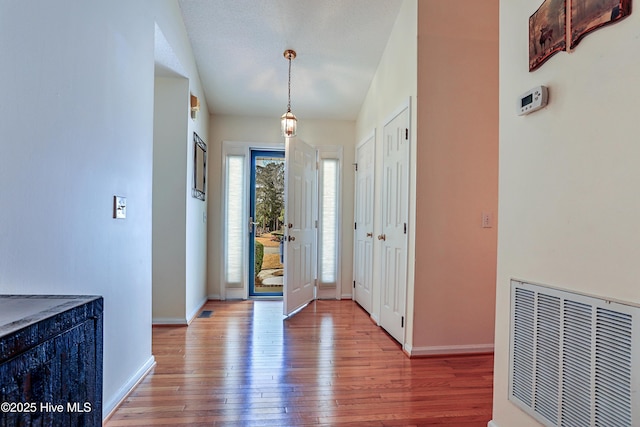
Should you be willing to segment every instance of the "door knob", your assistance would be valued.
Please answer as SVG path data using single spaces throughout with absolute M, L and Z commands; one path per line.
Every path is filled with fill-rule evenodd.
M 288 241 L 295 241 L 295 236 L 288 236 Z
M 378 240 L 381 240 L 386 241 L 386 235 L 384 234 L 380 234 L 382 235 L 378 235 Z
M 371 237 L 374 235 L 371 233 L 366 233 L 366 237 Z
M 292 228 L 293 226 L 292 222 L 291 224 L 290 222 L 288 225 L 288 228 Z

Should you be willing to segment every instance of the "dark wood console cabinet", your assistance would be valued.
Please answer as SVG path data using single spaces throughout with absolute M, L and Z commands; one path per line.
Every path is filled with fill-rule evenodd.
M 98 427 L 102 424 L 103 297 L 86 296 L 4 295 L 0 295 L 0 427 L 36 426 L 41 427 Z

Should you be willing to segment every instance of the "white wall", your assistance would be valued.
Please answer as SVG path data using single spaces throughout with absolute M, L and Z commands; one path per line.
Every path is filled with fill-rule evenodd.
M 190 45 L 177 3 L 168 1 L 168 11 L 181 20 L 160 20 L 155 31 L 156 93 L 154 124 L 153 255 L 153 324 L 188 324 L 206 300 L 206 219 L 207 203 L 192 197 L 194 144 L 193 133 L 197 133 L 206 143 L 208 138 L 209 114 Z M 200 99 L 200 110 L 194 120 L 190 114 L 190 97 L 191 93 Z
M 184 60 L 188 63 L 186 67 L 190 79 L 189 93 L 198 97 L 200 101 L 200 110 L 194 119 L 189 116 L 187 120 L 188 131 L 186 137 L 186 144 L 187 174 L 185 184 L 186 211 L 185 236 L 186 241 L 185 246 L 185 315 L 187 321 L 191 321 L 197 315 L 199 310 L 207 300 L 207 206 L 207 201 L 209 197 L 210 183 L 206 179 L 205 186 L 205 201 L 192 197 L 194 170 L 194 146 L 193 132 L 197 133 L 207 146 L 207 155 L 211 147 L 209 139 L 209 124 L 210 116 L 189 41 L 185 31 L 181 31 L 180 51 L 187 54 Z M 214 167 L 207 156 L 206 163 L 207 168 Z
M 640 62 L 640 14 L 635 12 L 623 21 L 588 35 L 571 54 L 560 52 L 535 72 L 528 73 L 527 28 L 528 18 L 536 10 L 537 4 L 500 0 L 500 167 L 498 260 L 494 397 L 494 425 L 501 427 L 527 427 L 539 424 L 507 401 L 509 330 L 509 280 L 515 278 L 636 304 L 640 303 L 640 288 L 636 282 L 640 272 L 640 252 L 639 237 L 640 200 L 637 196 L 640 171 L 637 165 L 640 155 L 638 110 Z M 548 108 L 524 117 L 516 117 L 515 110 L 517 95 L 541 83 L 551 90 Z
M 185 235 L 186 213 L 186 204 L 185 187 L 187 180 L 187 106 L 189 102 L 189 80 L 183 77 L 156 77 L 154 104 L 153 181 L 153 271 L 152 276 L 153 282 L 152 317 L 154 323 L 186 323 L 186 267 L 185 263 L 186 243 Z
M 154 81 L 154 22 L 158 22 L 190 76 L 197 76 L 178 6 L 175 1 L 128 1 L 92 2 L 64 0 L 54 2 L 0 0 L 0 57 L 4 58 L 0 82 L 0 199 L 6 202 L 0 213 L 0 292 L 7 294 L 92 294 L 104 296 L 104 413 L 108 413 L 153 361 L 151 353 L 152 237 L 152 172 Z M 114 194 L 127 197 L 127 219 L 118 221 L 112 218 Z
M 208 123 L 205 105 L 195 121 L 191 119 L 188 112 L 190 96 L 189 80 L 181 76 L 169 77 L 156 76 L 155 95 L 154 138 L 153 231 L 153 324 L 186 324 L 191 321 L 206 300 L 206 211 L 206 202 L 192 197 L 194 154 L 193 131 L 197 133 L 206 143 L 207 133 L 203 123 Z
M 208 294 L 211 299 L 221 297 L 220 282 L 222 265 L 223 241 L 222 217 L 223 213 L 222 186 L 222 141 L 228 141 L 277 144 L 283 144 L 285 139 L 281 136 L 279 117 L 270 118 L 256 117 L 222 116 L 212 115 L 210 125 L 210 134 L 208 178 L 210 192 L 208 198 L 208 210 L 209 214 L 208 225 Z M 335 145 L 344 147 L 342 186 L 342 217 L 341 256 L 342 286 L 341 295 L 350 297 L 352 278 L 352 249 L 353 229 L 349 226 L 353 218 L 353 199 L 354 173 L 352 165 L 354 158 L 355 123 L 348 121 L 324 120 L 310 120 L 298 117 L 298 138 L 313 146 Z
M 203 139 L 209 150 L 208 131 L 208 114 L 206 107 L 198 115 L 196 122 L 189 120 L 189 128 L 187 146 L 187 176 L 186 205 L 187 211 L 185 228 L 186 250 L 184 255 L 185 263 L 185 319 L 189 322 L 194 318 L 207 299 L 207 220 L 207 200 L 209 196 L 210 183 L 206 181 L 205 196 L 205 201 L 192 197 L 194 157 L 193 131 L 190 129 L 195 129 L 197 134 Z M 210 164 L 207 158 L 207 168 L 214 166 Z
M 417 70 L 417 0 L 405 0 L 402 5 L 383 55 L 356 122 L 356 141 L 360 142 L 369 136 L 374 128 L 376 131 L 376 164 L 374 230 L 374 236 L 381 234 L 381 194 L 383 159 L 382 133 L 384 122 L 395 111 L 411 98 L 411 127 L 410 200 L 408 270 L 406 341 L 409 346 L 412 341 L 413 297 L 414 280 L 415 238 L 416 156 L 416 124 Z M 379 319 L 381 279 L 380 274 L 374 272 L 372 317 Z M 380 253 L 382 247 L 376 238 L 374 244 L 374 256 Z M 355 147 L 351 153 L 345 152 L 354 156 Z

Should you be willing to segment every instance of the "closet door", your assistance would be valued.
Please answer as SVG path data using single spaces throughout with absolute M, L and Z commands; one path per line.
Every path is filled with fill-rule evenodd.
M 360 144 L 356 149 L 356 171 L 355 208 L 354 263 L 354 300 L 370 314 L 372 310 L 373 292 L 373 255 L 374 239 L 373 232 L 374 228 L 375 162 L 375 131 L 371 136 Z
M 381 264 L 382 271 L 380 325 L 400 343 L 404 343 L 408 261 L 407 257 L 408 247 L 409 165 L 410 144 L 409 131 L 409 106 L 403 109 L 384 125 L 383 132 L 383 168 L 382 193 L 382 227 L 381 234 L 377 236 L 381 243 Z

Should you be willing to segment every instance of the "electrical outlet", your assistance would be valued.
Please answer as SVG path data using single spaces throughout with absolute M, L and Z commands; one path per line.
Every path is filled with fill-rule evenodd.
M 493 226 L 493 217 L 492 213 L 486 212 L 482 212 L 482 228 L 492 228 Z

